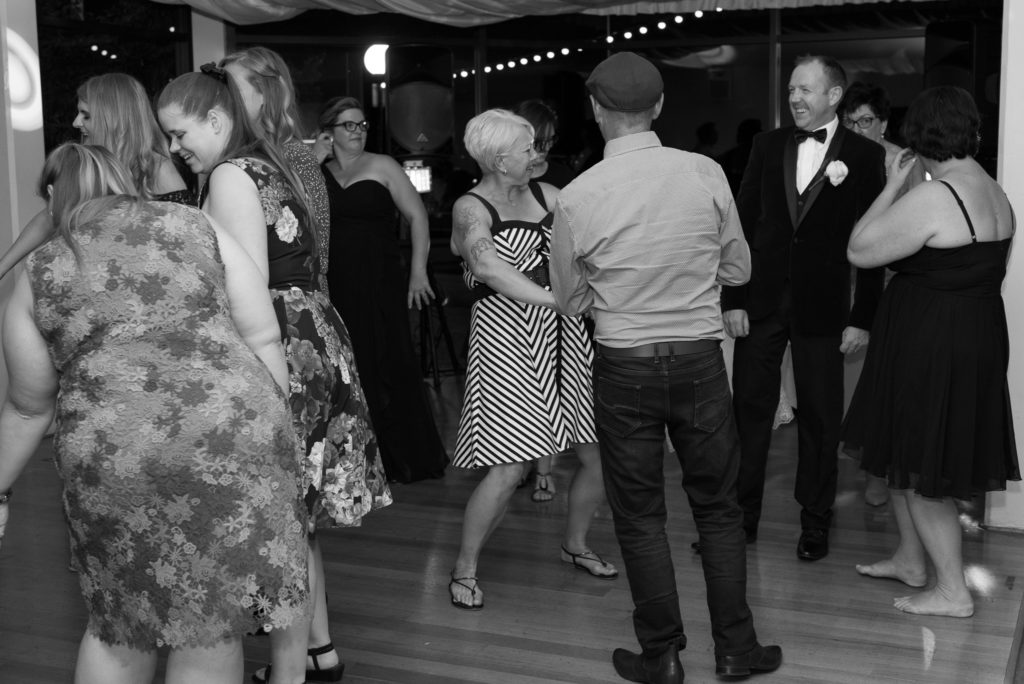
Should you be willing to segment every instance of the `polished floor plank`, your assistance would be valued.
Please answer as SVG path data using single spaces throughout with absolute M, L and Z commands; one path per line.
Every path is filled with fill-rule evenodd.
M 322 532 L 333 637 L 347 665 L 345 681 L 355 684 L 528 684 L 621 682 L 609 662 L 615 647 L 636 648 L 632 632 L 630 595 L 624 575 L 613 581 L 595 579 L 558 559 L 569 479 L 577 461 L 569 454 L 555 458 L 556 500 L 544 505 L 531 502 L 529 486 L 515 492 L 506 518 L 485 549 L 478 572 L 487 603 L 483 611 L 459 611 L 450 605 L 446 584 L 458 548 L 464 503 L 483 473 L 451 469 L 445 479 L 394 486 L 395 505 L 368 516 L 362 527 Z M 897 582 L 860 577 L 852 566 L 884 558 L 895 543 L 895 524 L 887 507 L 868 508 L 860 493 L 863 482 L 852 460 L 840 460 L 840 490 L 829 558 L 816 563 L 800 562 L 795 555 L 800 510 L 792 498 L 796 427 L 790 425 L 777 431 L 769 464 L 765 514 L 757 543 L 748 546 L 748 595 L 761 641 L 783 645 L 786 660 L 778 672 L 753 681 L 804 684 L 922 683 L 995 684 L 1004 681 L 1009 659 L 1019 653 L 1017 626 L 1023 599 L 1017 568 L 1024 567 L 1024 535 L 976 529 L 965 516 L 964 554 L 976 599 L 975 617 L 958 619 L 906 615 L 892 608 L 892 599 L 910 591 Z M 59 485 L 47 442 L 17 484 L 8 535 L 0 549 L 0 682 L 7 684 L 71 683 L 74 659 L 86 618 L 75 575 L 67 570 L 67 541 L 59 505 Z M 690 684 L 716 682 L 700 558 L 689 551 L 696 534 L 674 456 L 666 457 L 669 529 L 688 640 L 682 659 Z M 447 444 L 452 447 L 458 416 L 459 381 L 447 377 L 441 392 L 433 394 Z M 621 566 L 608 509 L 600 508 L 589 539 L 593 548 Z M 247 673 L 262 665 L 269 654 L 267 638 L 246 638 Z

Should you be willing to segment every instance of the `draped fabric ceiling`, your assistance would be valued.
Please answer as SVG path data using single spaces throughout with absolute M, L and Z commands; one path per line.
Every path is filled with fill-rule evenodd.
M 748 10 L 794 8 L 812 6 L 831 6 L 899 1 L 912 2 L 926 0 L 683 0 L 626 2 L 622 0 L 155 0 L 169 4 L 186 4 L 201 13 L 240 25 L 256 24 L 286 20 L 311 9 L 337 10 L 356 15 L 386 12 L 406 15 L 423 20 L 455 26 L 465 27 L 489 24 L 519 17 L 578 13 L 602 15 L 622 15 L 688 13 L 698 10 L 713 11 L 718 7 L 728 10 Z

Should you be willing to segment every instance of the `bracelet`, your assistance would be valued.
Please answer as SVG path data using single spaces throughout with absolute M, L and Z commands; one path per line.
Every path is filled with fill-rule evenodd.
M 0 493 L 0 505 L 7 504 L 13 494 L 13 489 L 10 489 L 5 492 Z

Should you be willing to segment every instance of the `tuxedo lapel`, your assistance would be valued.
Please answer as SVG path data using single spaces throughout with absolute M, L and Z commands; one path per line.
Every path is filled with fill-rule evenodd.
M 825 170 L 829 164 L 837 158 L 844 138 L 848 130 L 840 124 L 837 129 L 823 159 L 821 164 L 804 192 L 806 196 L 801 212 L 794 222 L 797 227 L 817 198 L 824 186 L 825 181 Z
M 796 228 L 798 221 L 796 181 L 797 159 L 797 145 L 791 131 L 784 142 L 783 161 L 783 167 L 784 187 L 789 213 L 793 227 Z

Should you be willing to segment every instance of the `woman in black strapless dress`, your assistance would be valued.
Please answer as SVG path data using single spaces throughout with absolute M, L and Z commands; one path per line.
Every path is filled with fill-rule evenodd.
M 364 151 L 367 126 L 360 102 L 348 97 L 331 100 L 320 116 L 319 126 L 331 141 L 331 156 L 321 165 L 329 195 L 331 228 L 328 281 L 331 299 L 350 332 L 356 362 L 377 436 L 385 473 L 392 482 L 409 482 L 443 476 L 448 459 L 436 426 L 413 345 L 409 321 L 409 308 L 427 306 L 434 294 L 428 282 L 426 268 L 429 245 L 428 217 L 418 194 L 398 163 L 389 157 Z M 399 215 L 409 222 L 412 244 L 410 272 L 407 277 L 398 241 Z

